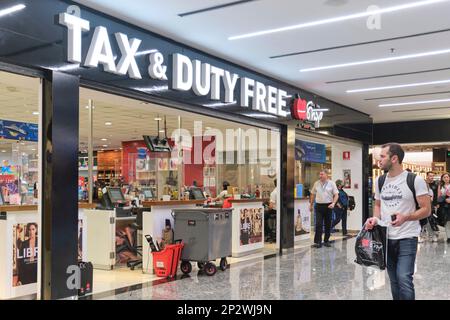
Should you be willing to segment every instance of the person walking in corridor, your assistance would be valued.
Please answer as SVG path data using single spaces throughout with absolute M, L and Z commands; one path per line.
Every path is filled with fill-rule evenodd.
M 446 218 L 445 230 L 446 232 L 447 243 L 450 243 L 450 173 L 446 173 L 441 176 L 440 186 L 438 190 L 438 200 L 444 215 Z
M 379 163 L 381 169 L 389 172 L 378 178 L 375 183 L 375 200 L 374 215 L 365 222 L 366 229 L 372 229 L 381 220 L 388 224 L 387 270 L 390 280 L 392 296 L 394 300 L 415 300 L 415 293 L 413 279 L 418 240 L 421 231 L 420 220 L 428 217 L 431 213 L 431 204 L 426 183 L 423 178 L 403 170 L 402 163 L 405 153 L 401 146 L 395 143 L 389 143 L 382 146 Z
M 329 180 L 326 171 L 322 170 L 320 173 L 320 179 L 316 181 L 311 190 L 310 201 L 310 209 L 313 213 L 314 202 L 316 202 L 315 236 L 314 239 L 314 247 L 319 248 L 322 246 L 322 233 L 323 225 L 325 225 L 324 245 L 328 247 L 331 246 L 329 241 L 331 230 L 332 211 L 338 200 L 338 196 L 339 192 L 336 185 L 333 181 Z

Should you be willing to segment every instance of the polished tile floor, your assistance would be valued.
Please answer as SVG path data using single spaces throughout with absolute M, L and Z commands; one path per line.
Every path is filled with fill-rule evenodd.
M 219 271 L 212 277 L 193 271 L 190 276 L 173 281 L 158 283 L 148 283 L 137 287 L 125 289 L 93 298 L 98 299 L 164 299 L 175 300 L 180 299 L 193 300 L 262 299 L 300 299 L 331 299 L 360 300 L 370 299 L 385 300 L 391 299 L 389 281 L 386 272 L 372 268 L 362 267 L 353 262 L 355 258 L 354 250 L 355 238 L 345 240 L 336 240 L 331 248 L 323 247 L 319 249 L 308 247 L 299 248 L 290 253 L 265 259 L 261 257 L 233 264 L 226 272 Z M 419 244 L 415 277 L 416 299 L 450 300 L 450 245 L 446 244 L 441 234 L 440 242 Z

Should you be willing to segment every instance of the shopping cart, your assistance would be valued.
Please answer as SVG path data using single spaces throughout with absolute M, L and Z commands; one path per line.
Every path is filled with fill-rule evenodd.
M 166 245 L 162 251 L 152 251 L 153 259 L 153 265 L 155 273 L 158 277 L 164 277 L 173 278 L 176 276 L 179 260 L 180 262 L 181 253 L 185 243 L 180 242 L 182 241 L 177 239 L 175 244 Z

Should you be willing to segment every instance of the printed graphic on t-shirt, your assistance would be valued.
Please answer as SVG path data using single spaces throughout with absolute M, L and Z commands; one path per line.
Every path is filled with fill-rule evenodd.
M 402 200 L 403 198 L 403 194 L 401 188 L 397 185 L 392 184 L 388 184 L 383 186 L 381 194 L 381 198 L 385 205 L 390 208 L 394 208 L 398 206 Z

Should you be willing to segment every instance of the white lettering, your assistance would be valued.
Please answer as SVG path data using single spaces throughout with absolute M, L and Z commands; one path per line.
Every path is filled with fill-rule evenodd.
M 223 78 L 225 71 L 222 69 L 217 67 L 211 66 L 211 100 L 220 100 L 221 95 L 220 92 L 220 80 L 222 76 Z
M 191 61 L 188 57 L 180 54 L 173 54 L 173 62 L 172 89 L 177 90 L 184 91 L 188 91 L 192 88 L 193 80 L 193 67 Z
M 273 114 L 277 114 L 277 106 L 276 108 L 277 99 L 276 94 L 277 96 L 277 89 L 271 86 L 267 86 L 267 94 L 266 98 L 267 112 Z
M 249 105 L 249 99 L 250 97 L 254 98 L 254 91 L 250 90 L 250 86 L 254 87 L 255 81 L 251 79 L 244 77 L 245 78 L 241 78 L 241 94 L 240 105 L 243 107 L 248 107 Z
M 267 112 L 266 103 L 265 105 L 266 95 L 266 89 L 265 85 L 259 82 L 255 82 L 255 89 L 254 91 L 255 97 L 253 100 L 253 104 L 252 109 L 264 112 Z
M 95 29 L 93 37 L 87 56 L 86 60 L 84 65 L 88 67 L 98 67 L 99 64 L 102 64 L 105 72 L 117 73 L 115 64 L 115 60 L 112 51 L 107 29 L 104 27 L 100 26 Z
M 234 101 L 234 92 L 239 76 L 236 74 L 231 74 L 229 71 L 225 71 L 224 83 L 225 89 L 225 103 L 230 103 Z
M 118 64 L 117 69 L 118 74 L 124 75 L 128 72 L 130 78 L 137 79 L 142 79 L 140 72 L 135 59 L 136 54 L 142 41 L 135 38 L 131 39 L 131 44 L 129 41 L 127 35 L 120 33 L 116 33 L 115 36 L 120 49 L 122 54 L 122 57 Z
M 90 22 L 86 20 L 80 18 L 66 13 L 60 13 L 59 16 L 59 23 L 67 27 L 68 29 L 68 45 L 67 58 L 69 62 L 76 63 L 81 63 L 82 57 L 82 31 L 90 31 Z
M 206 63 L 202 64 L 199 60 L 193 60 L 193 64 L 195 72 L 194 73 L 193 90 L 197 96 L 205 96 L 209 93 L 211 86 L 211 66 Z
M 277 114 L 280 116 L 285 117 L 287 116 L 287 112 L 282 108 L 286 107 L 286 102 L 285 98 L 287 98 L 287 92 L 283 90 L 278 90 L 277 93 L 277 101 L 276 105 L 277 109 Z

